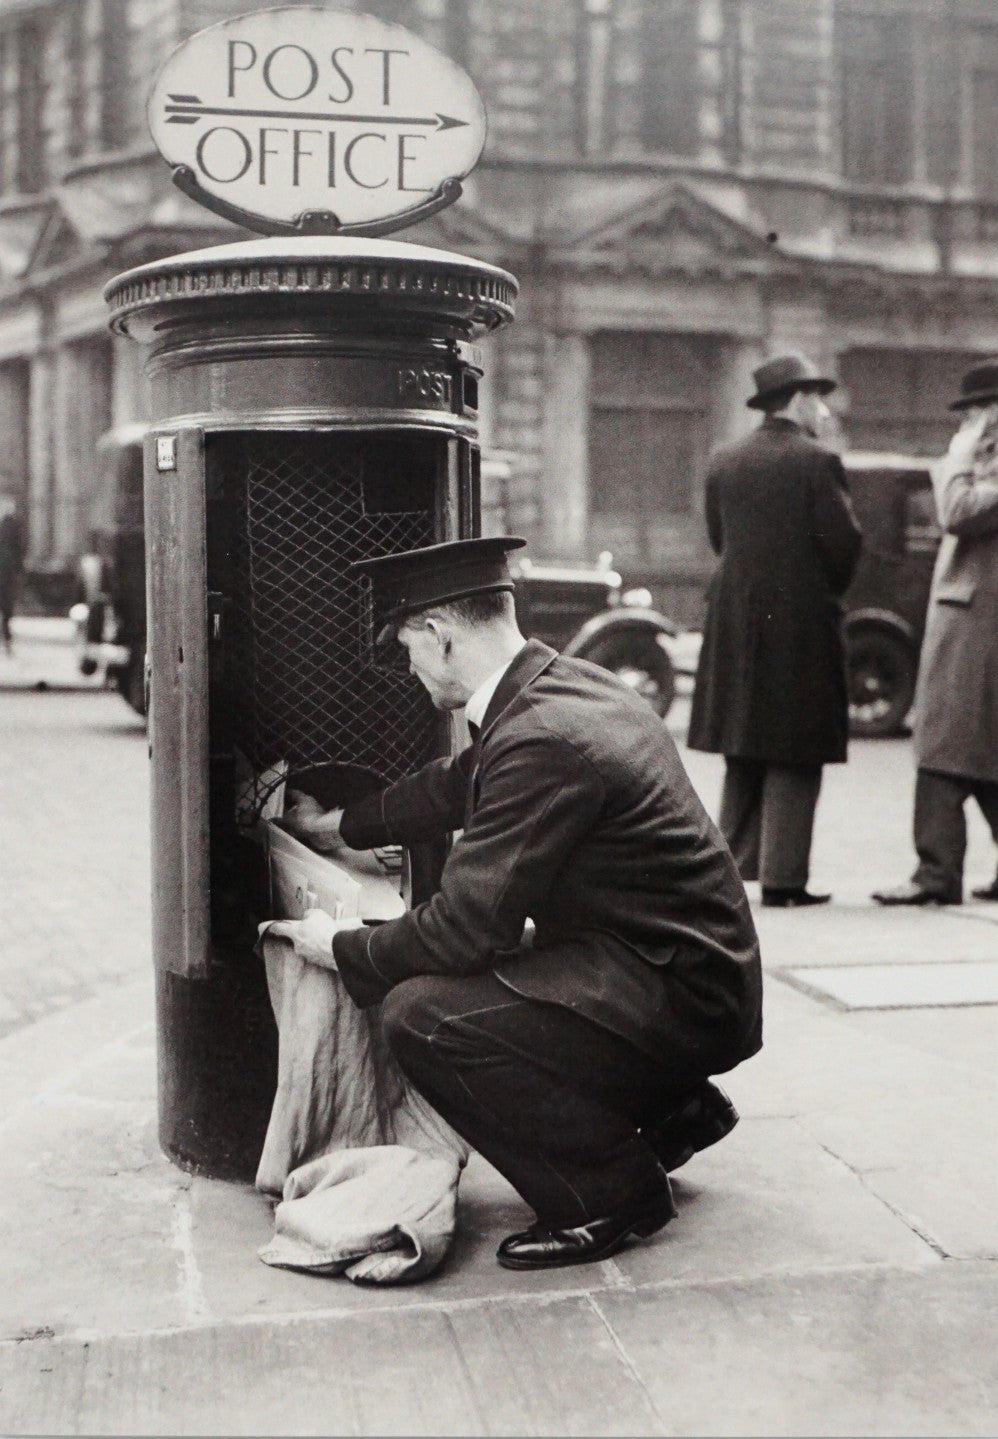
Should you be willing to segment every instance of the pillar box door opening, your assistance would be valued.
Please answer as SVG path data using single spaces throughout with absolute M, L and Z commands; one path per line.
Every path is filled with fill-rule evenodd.
M 451 729 L 408 669 L 402 650 L 382 656 L 372 644 L 378 625 L 366 583 L 349 569 L 353 561 L 479 533 L 477 389 L 482 362 L 476 340 L 512 317 L 513 277 L 468 258 L 395 242 L 322 239 L 247 242 L 173 257 L 118 277 L 107 289 L 115 329 L 147 344 L 154 413 L 144 452 L 152 776 L 154 935 L 160 1034 L 160 1138 L 166 1152 L 184 1166 L 221 1176 L 252 1178 L 275 1091 L 276 1035 L 262 963 L 254 954 L 257 922 L 270 917 L 267 865 L 257 823 L 280 783 L 311 792 L 328 807 L 340 799 L 343 782 L 390 784 L 448 749 Z M 377 856 L 416 902 L 434 892 L 445 855 L 439 845 Z M 323 790 L 334 769 L 340 792 Z

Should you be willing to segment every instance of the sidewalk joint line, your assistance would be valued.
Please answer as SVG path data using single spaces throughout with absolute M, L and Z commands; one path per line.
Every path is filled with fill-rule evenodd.
M 843 1165 L 864 1190 L 868 1194 L 918 1238 L 940 1259 L 947 1260 L 953 1258 L 924 1227 L 919 1225 L 913 1218 L 876 1191 L 868 1181 L 866 1174 L 805 1129 L 805 1133 L 816 1142 L 821 1150 L 837 1162 Z
M 648 1408 L 658 1425 L 661 1433 L 666 1435 L 675 1432 L 668 1427 L 651 1394 L 613 1325 L 598 1303 L 596 1294 L 589 1294 L 588 1304 L 607 1334 L 623 1367 L 643 1397 Z
M 174 1205 L 173 1246 L 179 1257 L 181 1295 L 190 1325 L 197 1326 L 207 1317 L 208 1311 L 203 1288 L 203 1283 L 193 1244 L 193 1223 L 191 1207 L 191 1189 L 184 1189 L 176 1197 Z

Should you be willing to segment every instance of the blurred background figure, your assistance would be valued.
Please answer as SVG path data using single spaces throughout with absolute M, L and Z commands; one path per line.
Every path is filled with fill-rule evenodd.
M 23 528 L 16 501 L 8 488 L 4 487 L 0 489 L 0 637 L 5 652 L 9 654 L 12 648 L 11 620 L 15 610 L 22 577 L 25 549 Z
M 830 413 L 823 398 L 836 387 L 804 355 L 793 352 L 772 358 L 754 372 L 756 392 L 746 403 L 765 414 L 762 425 L 750 436 L 715 453 L 706 478 L 706 518 L 711 547 L 722 558 L 708 591 L 708 610 L 693 700 L 689 747 L 725 755 L 726 765 L 719 823 L 744 880 L 761 880 L 763 905 L 786 907 L 821 903 L 831 896 L 807 891 L 813 824 L 824 764 L 846 760 L 848 712 L 840 598 L 850 583 L 861 548 L 861 533 L 851 510 L 842 461 L 816 441 L 829 425 Z
M 916 699 L 914 747 L 917 764 L 913 825 L 918 864 L 909 883 L 874 893 L 873 898 L 886 906 L 961 903 L 966 835 L 965 802 L 974 796 L 998 845 L 998 357 L 967 370 L 952 409 L 965 412 L 963 420 L 932 476 L 939 521 L 944 533 L 934 570 Z M 998 900 L 998 878 L 973 893 L 975 898 Z

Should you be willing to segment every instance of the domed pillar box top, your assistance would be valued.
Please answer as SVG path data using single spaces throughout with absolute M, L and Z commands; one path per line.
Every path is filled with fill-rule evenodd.
M 375 415 L 384 423 L 420 414 L 454 423 L 462 408 L 453 404 L 456 377 L 467 368 L 481 372 L 474 341 L 512 320 L 518 283 L 508 272 L 465 256 L 391 240 L 321 237 L 253 239 L 173 256 L 133 269 L 113 279 L 105 290 L 114 331 L 148 344 L 155 419 L 193 419 L 221 428 L 247 417 L 358 424 Z

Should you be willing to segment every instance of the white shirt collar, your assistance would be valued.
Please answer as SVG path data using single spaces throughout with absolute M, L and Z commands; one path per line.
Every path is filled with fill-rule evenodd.
M 483 681 L 466 703 L 465 716 L 469 722 L 481 726 L 488 707 L 505 673 L 522 652 L 524 645 L 511 660 L 498 668 Z

